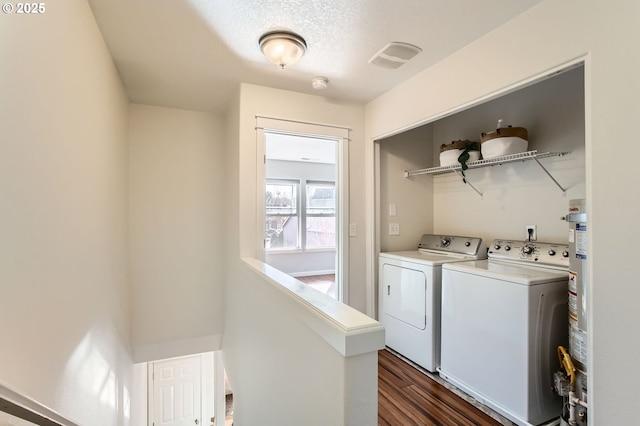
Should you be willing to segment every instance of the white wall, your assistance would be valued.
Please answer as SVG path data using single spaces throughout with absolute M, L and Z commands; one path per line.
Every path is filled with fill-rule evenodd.
M 567 242 L 567 224 L 560 219 L 567 211 L 568 200 L 585 197 L 584 116 L 584 86 L 583 69 L 578 67 L 549 79 L 458 113 L 380 141 L 382 162 L 380 166 L 381 184 L 381 251 L 414 249 L 420 236 L 431 225 L 431 232 L 453 235 L 477 236 L 483 238 L 486 246 L 495 238 L 525 239 L 526 224 L 537 224 L 538 241 Z M 455 173 L 432 176 L 418 175 L 405 179 L 401 171 L 439 166 L 440 146 L 455 140 L 467 139 L 479 142 L 481 133 L 495 129 L 497 117 L 504 118 L 506 123 L 527 128 L 529 135 L 528 149 L 540 152 L 569 152 L 566 156 L 541 159 L 542 163 L 566 190 L 562 192 L 534 161 L 509 164 L 466 171 L 467 180 L 483 195 L 478 194 Z M 386 199 L 393 197 L 399 213 L 395 218 L 389 217 Z M 388 236 L 388 222 L 399 223 L 402 231 L 400 236 Z M 412 235 L 406 235 L 407 228 Z
M 440 144 L 463 138 L 480 141 L 480 132 L 494 130 L 498 118 L 504 118 L 506 123 L 527 128 L 529 136 L 528 149 L 540 152 L 570 152 L 565 156 L 539 160 L 567 192 L 562 192 L 535 161 L 520 162 L 487 168 L 466 170 L 467 180 L 482 193 L 481 197 L 455 174 L 434 176 L 434 227 L 437 233 L 458 234 L 482 237 L 488 246 L 495 237 L 525 240 L 527 224 L 537 224 L 537 240 L 548 242 L 567 243 L 568 224 L 560 219 L 567 213 L 569 199 L 585 198 L 584 115 L 584 88 L 583 69 L 577 68 L 524 89 L 443 119 L 434 123 L 434 151 L 439 152 Z
M 257 115 L 316 123 L 350 127 L 349 158 L 349 222 L 361 225 L 358 229 L 363 229 L 365 213 L 364 191 L 364 106 L 357 104 L 337 103 L 327 98 L 243 84 L 241 100 L 240 134 L 239 183 L 241 189 L 240 198 L 241 211 L 239 216 L 240 224 L 239 232 L 241 256 L 251 257 L 255 256 L 256 246 L 256 227 L 257 223 L 256 200 L 257 195 L 255 117 Z M 362 312 L 365 308 L 365 282 L 364 278 L 365 264 L 364 259 L 365 236 L 363 232 L 349 239 L 349 304 Z
M 255 116 L 260 115 L 329 124 L 345 125 L 352 128 L 350 150 L 351 176 L 362 174 L 363 106 L 336 104 L 324 98 L 243 84 L 227 118 L 227 156 L 229 164 L 237 165 L 234 176 L 229 180 L 234 192 L 229 198 L 234 200 L 229 214 L 227 231 L 230 238 L 229 265 L 225 297 L 227 309 L 225 313 L 224 358 L 234 396 L 234 423 L 240 426 L 264 423 L 265 419 L 279 425 L 312 425 L 373 424 L 377 415 L 376 382 L 377 355 L 375 351 L 346 357 L 322 336 L 321 330 L 311 324 L 323 317 L 278 284 L 268 280 L 251 270 L 240 260 L 240 256 L 255 257 L 257 212 L 256 143 Z M 364 299 L 361 275 L 365 266 L 361 261 L 363 239 L 356 237 L 351 240 L 351 253 L 356 253 L 351 262 L 351 299 L 361 306 Z M 350 208 L 352 223 L 364 218 L 363 203 L 355 204 L 352 197 Z M 327 307 L 333 303 L 340 310 L 340 303 L 314 291 Z M 363 179 L 350 177 L 352 190 Z
M 225 365 L 234 394 L 234 425 L 242 426 L 267 423 L 285 426 L 372 425 L 377 417 L 377 350 L 383 346 L 383 332 L 379 347 L 371 351 L 350 356 L 340 353 L 324 334 L 327 319 L 310 305 L 300 301 L 287 290 L 257 275 L 248 268 L 233 269 L 227 293 L 227 301 L 234 309 L 227 311 L 224 344 Z M 331 298 L 308 288 L 322 305 L 329 306 L 340 302 L 327 300 Z
M 277 252 L 267 253 L 265 261 L 268 264 L 295 277 L 299 277 L 329 274 L 335 273 L 336 250 L 323 249 L 316 251 L 296 251 L 292 253 L 282 252 Z
M 640 382 L 640 368 L 624 369 L 624 378 L 612 373 L 611 366 L 633 366 L 640 347 L 640 329 L 631 326 L 640 322 L 640 312 L 635 305 L 640 298 L 640 288 L 635 285 L 635 244 L 637 231 L 627 219 L 635 217 L 640 206 L 639 192 L 629 188 L 636 179 L 635 168 L 626 166 L 625 158 L 636 158 L 640 153 L 640 148 L 634 143 L 637 133 L 636 121 L 640 113 L 639 93 L 640 53 L 635 46 L 640 36 L 640 28 L 636 25 L 640 12 L 640 3 L 629 1 L 610 2 L 546 1 L 370 103 L 367 107 L 368 140 L 423 122 L 431 121 L 467 105 L 480 102 L 504 90 L 579 58 L 585 59 L 586 119 L 585 131 L 586 187 L 590 225 L 588 233 L 588 268 L 591 275 L 589 307 L 591 314 L 589 325 L 589 376 L 590 424 L 625 424 L 635 420 L 636 383 Z M 371 173 L 368 190 L 372 192 L 373 178 Z M 368 158 L 373 159 L 373 148 L 369 147 Z
M 419 169 L 433 162 L 433 153 L 432 146 L 433 130 L 431 125 L 426 125 L 379 141 L 379 163 L 378 184 L 380 196 L 380 203 L 378 221 L 380 251 L 384 252 L 408 250 L 415 250 L 422 235 L 426 233 L 433 233 L 434 212 L 433 205 L 433 182 L 430 176 L 422 175 L 406 179 L 403 171 Z M 389 223 L 400 224 L 400 235 L 389 235 Z M 395 205 L 396 215 L 390 216 L 390 204 Z
M 141 362 L 220 349 L 223 328 L 224 234 L 227 186 L 222 151 L 223 129 L 220 117 L 206 113 L 132 104 L 130 108 L 130 157 L 129 166 L 130 180 L 129 195 L 132 307 L 132 330 L 135 362 Z
M 127 280 L 127 98 L 89 7 L 85 1 L 46 3 L 45 14 L 35 16 L 3 14 L 0 26 L 0 195 L 0 284 L 0 381 L 84 425 L 129 425 L 132 366 L 130 352 L 129 311 L 130 307 Z
M 130 424 L 133 426 L 147 426 L 148 416 L 148 363 L 134 363 L 133 370 L 132 388 L 131 392 L 134 403 L 131 408 L 131 417 Z

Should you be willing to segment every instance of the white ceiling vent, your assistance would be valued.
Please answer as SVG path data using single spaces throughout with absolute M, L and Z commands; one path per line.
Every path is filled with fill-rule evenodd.
M 388 69 L 396 69 L 398 68 L 422 51 L 422 49 L 414 45 L 401 42 L 391 42 L 372 57 L 369 61 L 369 63 Z

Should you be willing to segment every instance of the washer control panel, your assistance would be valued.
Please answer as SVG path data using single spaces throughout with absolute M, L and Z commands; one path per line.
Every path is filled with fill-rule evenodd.
M 538 242 L 507 240 L 495 239 L 489 247 L 488 254 L 489 259 L 505 260 L 535 263 L 550 266 L 565 267 L 569 267 L 569 249 L 567 244 L 558 244 Z
M 486 249 L 481 238 L 474 237 L 454 236 L 446 235 L 424 234 L 418 244 L 419 249 L 449 253 L 462 254 L 476 256 L 481 259 L 486 258 Z

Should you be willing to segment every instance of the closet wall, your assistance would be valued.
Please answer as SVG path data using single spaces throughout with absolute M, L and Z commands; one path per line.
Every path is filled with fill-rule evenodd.
M 438 120 L 413 130 L 380 141 L 380 207 L 381 251 L 415 248 L 422 231 L 455 235 L 480 236 L 489 244 L 494 238 L 526 239 L 525 226 L 531 224 L 537 225 L 538 241 L 553 242 L 566 242 L 568 225 L 560 219 L 565 214 L 569 199 L 585 197 L 584 127 L 584 69 L 580 66 L 485 103 Z M 439 175 L 421 175 L 404 178 L 403 172 L 413 164 L 420 163 L 418 169 L 439 166 L 440 145 L 456 140 L 467 139 L 479 142 L 481 133 L 495 130 L 498 119 L 504 119 L 504 125 L 527 128 L 529 135 L 528 149 L 540 152 L 566 152 L 566 155 L 539 159 L 566 192 L 557 186 L 534 160 L 466 170 L 467 180 L 478 190 L 479 194 L 455 173 Z M 400 236 L 389 236 L 388 223 L 399 223 L 401 231 Z M 396 202 L 397 217 L 389 216 L 388 203 Z M 421 139 L 417 141 L 415 136 L 421 133 Z

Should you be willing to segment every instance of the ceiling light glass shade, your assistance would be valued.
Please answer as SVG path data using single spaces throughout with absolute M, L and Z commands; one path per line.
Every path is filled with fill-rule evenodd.
M 305 40 L 301 37 L 294 33 L 279 31 L 264 34 L 259 41 L 260 46 L 263 53 L 269 61 L 277 65 L 282 68 L 295 63 L 304 55 L 307 46 Z

